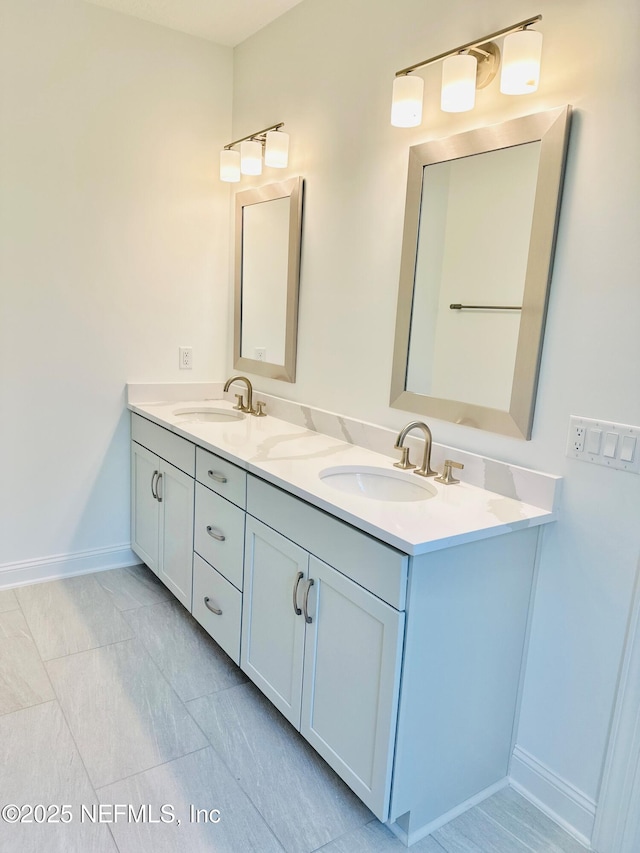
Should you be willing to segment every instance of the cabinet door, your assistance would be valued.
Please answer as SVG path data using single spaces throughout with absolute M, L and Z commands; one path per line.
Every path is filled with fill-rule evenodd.
M 187 609 L 191 611 L 192 585 L 193 538 L 194 501 L 194 479 L 165 461 L 160 460 L 160 475 L 156 488 L 160 510 L 159 563 L 159 577 L 176 597 Z
M 314 581 L 309 598 L 309 614 L 312 620 L 306 627 L 305 660 L 301 733 L 365 803 L 381 821 L 386 821 L 388 814 L 405 616 L 320 560 L 310 557 L 309 575 Z
M 159 505 L 152 490 L 159 473 L 159 460 L 157 456 L 135 442 L 131 442 L 131 549 L 158 575 Z
M 247 515 L 242 626 L 241 667 L 269 699 L 297 729 L 300 725 L 305 623 L 303 616 L 294 611 L 294 591 L 298 602 L 298 610 L 305 591 L 309 556 L 306 551 L 252 517 Z

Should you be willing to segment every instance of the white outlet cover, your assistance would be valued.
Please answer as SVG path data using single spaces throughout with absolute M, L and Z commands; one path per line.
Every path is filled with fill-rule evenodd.
M 179 369 L 192 369 L 193 361 L 193 352 L 191 347 L 179 347 Z
M 568 457 L 602 466 L 640 474 L 640 427 L 579 417 L 571 415 L 566 451 Z M 596 441 L 599 432 L 600 441 Z

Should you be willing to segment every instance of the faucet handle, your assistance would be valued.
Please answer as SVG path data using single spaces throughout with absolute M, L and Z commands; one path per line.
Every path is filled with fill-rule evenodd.
M 398 462 L 392 464 L 396 467 L 404 470 L 413 469 L 417 467 L 410 462 L 409 454 L 410 448 L 405 446 L 395 445 L 395 449 L 401 450 L 401 460 Z
M 246 407 L 244 403 L 244 398 L 243 394 L 236 394 L 235 396 L 237 401 L 235 406 L 233 406 L 233 409 L 241 411 L 246 411 Z
M 266 401 L 256 401 L 256 409 L 254 413 L 256 417 L 266 417 L 266 413 L 264 410 L 266 405 Z
M 452 474 L 452 468 L 463 470 L 464 464 L 451 460 L 445 460 L 442 475 L 435 478 L 435 481 L 442 483 L 446 485 L 455 484 L 460 482 L 460 480 L 453 477 Z

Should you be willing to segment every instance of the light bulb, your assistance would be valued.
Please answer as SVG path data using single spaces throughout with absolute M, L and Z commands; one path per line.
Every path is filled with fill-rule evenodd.
M 261 143 L 253 140 L 245 140 L 240 143 L 240 167 L 242 174 L 249 175 L 260 175 L 262 172 L 262 147 Z
M 226 182 L 238 182 L 240 179 L 240 156 L 239 152 L 232 149 L 223 149 L 220 153 L 220 180 Z
M 514 95 L 528 94 L 536 91 L 539 83 L 542 42 L 542 34 L 534 30 L 522 30 L 506 36 L 503 43 L 500 91 L 505 94 Z
M 422 110 L 424 82 L 420 76 L 403 75 L 394 78 L 391 117 L 391 125 L 398 127 L 414 127 L 420 125 L 422 120 Z
M 463 112 L 473 109 L 475 104 L 477 61 L 475 57 L 469 54 L 456 54 L 446 58 L 443 63 L 442 70 L 441 109 L 446 112 Z
M 278 168 L 286 168 L 288 164 L 289 134 L 281 131 L 270 131 L 266 133 L 266 142 L 264 156 L 264 163 L 268 166 Z

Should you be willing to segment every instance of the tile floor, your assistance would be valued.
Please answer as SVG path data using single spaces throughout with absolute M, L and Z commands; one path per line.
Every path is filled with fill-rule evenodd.
M 44 804 L 53 822 L 40 822 L 46 815 L 34 809 L 31 822 L 11 823 L 0 818 L 0 853 L 164 853 L 170 851 L 230 853 L 312 853 L 400 853 L 405 847 L 367 810 L 145 567 L 133 567 L 0 592 L 0 806 Z M 582 853 L 585 849 L 512 790 L 507 788 L 412 847 L 414 853 Z M 204 821 L 209 810 L 219 810 L 219 821 Z M 191 806 L 200 811 L 198 821 L 192 820 Z M 126 811 L 133 806 L 138 820 Z

